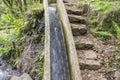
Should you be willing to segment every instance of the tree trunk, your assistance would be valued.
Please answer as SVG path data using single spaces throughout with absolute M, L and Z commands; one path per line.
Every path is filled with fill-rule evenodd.
M 27 10 L 27 1 L 25 0 L 23 0 L 23 3 L 25 7 L 25 10 Z

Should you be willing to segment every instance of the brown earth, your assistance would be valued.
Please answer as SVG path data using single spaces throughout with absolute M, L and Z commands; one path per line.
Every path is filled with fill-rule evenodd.
M 116 61 L 113 59 L 109 59 L 116 55 L 118 50 L 116 46 L 110 43 L 106 43 L 96 38 L 91 34 L 90 29 L 87 23 L 86 17 L 85 16 L 84 9 L 85 8 L 81 9 L 76 8 L 75 4 L 72 4 L 72 3 L 68 1 L 69 2 L 65 3 L 66 10 L 68 14 L 69 19 L 70 21 L 73 34 L 75 42 L 76 48 L 78 54 L 78 58 L 81 69 L 81 72 L 83 80 L 118 80 L 116 79 L 120 80 L 117 78 L 115 78 L 115 72 L 120 68 L 111 68 L 110 65 L 110 61 L 111 63 L 112 64 L 113 64 L 112 62 Z M 84 34 L 79 34 L 83 31 Z M 82 27 L 83 29 L 83 30 L 81 29 Z M 107 40 L 106 42 L 108 42 Z M 114 61 L 111 61 L 112 60 Z M 118 75 L 117 76 L 118 78 Z

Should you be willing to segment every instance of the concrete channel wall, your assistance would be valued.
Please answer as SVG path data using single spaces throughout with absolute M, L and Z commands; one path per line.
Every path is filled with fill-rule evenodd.
M 66 43 L 68 56 L 69 58 L 70 69 L 71 79 L 69 80 L 82 80 L 82 79 L 79 66 L 77 55 L 75 46 L 72 34 L 71 28 L 67 14 L 66 9 L 65 11 L 65 7 L 62 0 L 57 0 L 57 7 L 60 17 L 61 21 L 63 26 L 62 25 L 64 32 L 63 30 L 64 34 Z M 51 80 L 51 68 L 50 64 L 51 66 L 50 61 L 50 27 L 49 16 L 48 1 L 49 0 L 43 0 L 44 7 L 45 13 L 44 12 L 45 20 L 45 46 L 44 51 L 45 49 L 44 55 L 45 53 L 44 70 L 43 80 Z
M 69 60 L 70 68 L 71 80 L 82 80 L 81 74 L 79 66 L 77 54 L 74 42 L 72 32 L 71 27 L 67 14 L 64 3 L 63 4 L 63 0 L 57 0 L 57 7 L 59 14 L 60 17 L 62 22 L 63 28 L 64 32 L 63 30 L 66 42 L 67 49 Z
M 44 45 L 45 43 L 44 47 L 45 45 L 44 50 L 45 57 L 44 60 L 45 60 L 44 63 L 44 71 L 43 80 L 51 80 L 51 76 L 50 72 L 51 74 L 50 63 L 50 30 L 49 17 L 49 13 L 48 4 L 48 0 L 43 0 L 44 10 L 45 14 L 44 12 L 45 22 L 45 41 Z

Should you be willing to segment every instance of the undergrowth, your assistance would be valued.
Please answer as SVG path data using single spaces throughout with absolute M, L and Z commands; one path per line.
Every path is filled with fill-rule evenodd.
M 105 68 L 106 69 L 113 72 L 119 69 L 120 67 L 120 51 L 119 53 L 120 45 L 120 22 L 119 24 L 120 20 L 120 1 L 106 0 L 96 0 L 92 2 L 90 2 L 91 7 L 92 5 L 91 10 L 88 15 L 88 21 L 90 25 L 90 29 L 92 34 L 96 37 L 112 45 L 118 48 L 119 49 L 115 49 L 119 52 L 115 53 L 114 51 L 114 55 L 110 57 L 105 58 L 104 64 L 103 64 Z
M 118 39 L 120 35 L 120 22 L 119 24 L 120 20 L 120 14 L 119 16 L 120 12 L 120 1 L 116 1 L 100 0 L 96 0 L 94 1 L 88 2 L 90 7 L 92 7 L 89 9 L 91 9 L 88 15 L 88 21 L 90 25 L 91 31 L 93 35 L 102 39 L 102 40 L 109 39 Z
M 44 69 L 44 53 L 43 53 L 39 55 L 38 58 L 37 62 L 38 62 L 40 66 L 41 64 L 41 68 L 37 70 L 37 74 L 39 75 L 43 75 Z
M 39 28 L 39 20 L 43 17 L 43 13 L 44 9 L 43 8 L 43 4 L 41 4 L 38 2 L 31 1 L 34 3 L 30 4 L 32 3 L 26 5 L 26 6 L 24 5 L 20 7 L 17 3 L 13 2 L 12 5 L 12 6 L 8 3 L 6 1 L 8 0 L 3 0 L 4 1 L 1 5 L 0 3 L 0 36 L 1 34 L 0 39 L 0 57 L 3 59 L 7 60 L 12 64 L 13 68 L 17 68 L 16 67 L 18 63 L 19 58 L 24 49 L 25 45 L 25 35 L 29 35 L 30 36 L 35 31 L 33 30 Z M 39 62 L 41 66 L 41 68 L 38 72 L 38 74 L 42 75 L 43 74 L 39 72 L 43 72 L 42 67 L 43 69 L 42 63 L 43 65 L 43 56 L 41 55 L 39 55 Z M 42 32 L 38 34 L 40 34 L 36 39 L 36 44 L 39 43 L 43 44 L 40 42 L 44 36 L 43 32 L 39 31 Z M 15 0 L 10 0 L 13 1 Z M 19 0 L 21 1 L 23 0 Z M 42 60 L 41 58 L 42 56 Z

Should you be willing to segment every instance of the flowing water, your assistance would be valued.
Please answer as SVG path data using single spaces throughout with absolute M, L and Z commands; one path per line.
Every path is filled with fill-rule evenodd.
M 51 46 L 50 44 L 51 50 L 51 80 L 70 80 L 70 76 L 69 72 L 68 61 L 67 54 L 66 50 L 64 37 L 62 27 L 62 25 L 57 12 L 55 7 L 49 7 L 49 11 L 50 15 L 49 14 L 50 18 L 50 38 L 51 42 L 50 40 Z

